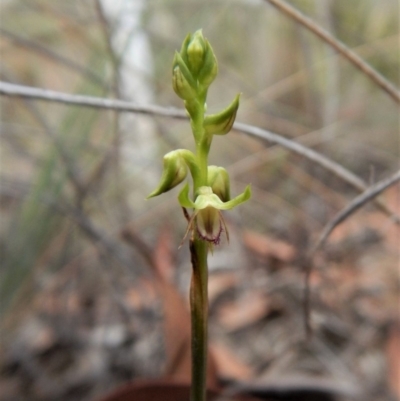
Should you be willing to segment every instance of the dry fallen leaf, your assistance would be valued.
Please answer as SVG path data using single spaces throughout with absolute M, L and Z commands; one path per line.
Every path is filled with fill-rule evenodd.
M 399 323 L 392 326 L 389 332 L 389 337 L 386 346 L 386 355 L 388 363 L 388 370 L 389 375 L 388 379 L 390 387 L 395 395 L 396 395 L 400 401 L 400 325 Z
M 221 378 L 239 380 L 237 381 L 247 380 L 253 377 L 254 373 L 250 366 L 241 361 L 234 355 L 232 351 L 220 342 L 216 343 L 211 343 L 210 347 L 217 369 L 218 373 Z
M 293 261 L 296 255 L 296 251 L 294 247 L 287 243 L 276 239 L 273 239 L 262 234 L 258 233 L 254 231 L 246 230 L 243 235 L 244 242 L 249 249 L 260 256 L 265 258 L 270 257 L 286 263 Z
M 218 314 L 220 324 L 228 331 L 235 331 L 256 323 L 267 315 L 270 310 L 270 299 L 260 292 L 254 292 L 241 297 L 234 301 L 224 305 L 219 309 Z
M 142 310 L 147 307 L 156 302 L 157 294 L 157 290 L 155 287 L 152 279 L 143 277 L 137 279 L 134 287 L 130 287 L 126 292 L 124 297 L 125 305 L 137 311 Z
M 174 237 L 173 238 L 171 227 L 166 223 L 161 229 L 159 233 L 156 245 L 153 252 L 153 257 L 156 268 L 158 273 L 163 279 L 171 282 L 175 268 L 174 260 L 175 258 L 173 253 L 174 251 L 173 241 Z
M 215 300 L 222 294 L 236 285 L 238 281 L 236 274 L 231 272 L 225 273 L 213 274 L 209 276 L 208 288 L 208 292 L 209 302 L 211 306 Z

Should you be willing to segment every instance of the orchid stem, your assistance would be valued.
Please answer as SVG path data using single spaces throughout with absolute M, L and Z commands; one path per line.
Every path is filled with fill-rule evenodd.
M 206 396 L 207 358 L 208 322 L 208 291 L 207 287 L 208 279 L 208 273 L 207 260 L 208 246 L 205 241 L 198 239 L 191 239 L 190 244 L 191 261 L 193 270 L 190 293 L 191 319 L 192 329 L 192 374 L 191 401 L 206 401 Z

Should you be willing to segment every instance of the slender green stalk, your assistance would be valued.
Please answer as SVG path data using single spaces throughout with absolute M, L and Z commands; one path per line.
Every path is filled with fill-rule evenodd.
M 197 237 L 195 232 L 194 237 L 190 241 L 190 247 L 192 270 L 192 275 L 190 291 L 191 325 L 192 329 L 191 338 L 192 360 L 192 370 L 191 401 L 206 401 L 207 356 L 208 342 L 208 267 L 207 263 L 208 247 L 207 243 Z M 196 193 L 200 187 L 207 186 L 208 150 L 203 148 L 202 144 L 204 133 L 204 106 L 199 103 L 197 109 L 197 115 L 192 124 L 193 134 L 196 139 L 196 158 L 199 169 L 199 175 L 194 181 L 193 195 L 196 196 Z
M 229 175 L 224 168 L 216 166 L 208 166 L 208 157 L 213 135 L 226 135 L 233 126 L 239 104 L 239 94 L 228 107 L 218 114 L 205 116 L 205 104 L 208 87 L 216 77 L 218 69 L 216 58 L 210 45 L 200 31 L 187 36 L 183 43 L 181 51 L 175 53 L 173 65 L 173 87 L 178 96 L 183 99 L 189 116 L 196 147 L 196 155 L 184 148 L 167 153 L 164 157 L 164 170 L 159 185 L 148 197 L 157 196 L 179 185 L 190 171 L 193 181 L 193 195 L 191 200 L 189 193 L 189 184 L 184 186 L 178 197 L 180 205 L 184 208 L 194 209 L 185 235 L 191 233 L 190 246 L 191 260 L 193 268 L 190 295 L 192 334 L 192 376 L 191 401 L 206 401 L 208 317 L 208 273 L 207 260 L 208 250 L 219 244 L 221 235 L 226 226 L 220 210 L 228 210 L 249 199 L 251 192 L 249 186 L 242 194 L 230 200 L 230 190 Z
M 207 179 L 208 157 L 209 149 L 205 149 L 203 143 L 204 139 L 204 105 L 199 103 L 197 107 L 197 113 L 196 118 L 192 119 L 192 124 L 193 134 L 195 139 L 196 149 L 196 156 L 199 169 L 199 177 L 194 177 L 194 196 L 196 196 L 196 191 L 202 186 L 207 186 Z
M 191 401 L 205 401 L 206 397 L 207 358 L 208 330 L 208 276 L 207 257 L 208 247 L 206 242 L 199 239 L 190 240 L 190 247 L 192 267 L 192 277 L 190 293 L 191 318 L 192 328 L 192 374 Z

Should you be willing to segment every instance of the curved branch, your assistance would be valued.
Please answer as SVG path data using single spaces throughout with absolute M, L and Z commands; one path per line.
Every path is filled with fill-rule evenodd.
M 322 247 L 333 230 L 340 224 L 360 208 L 367 203 L 377 196 L 386 189 L 400 180 L 400 169 L 394 174 L 390 176 L 390 177 L 380 181 L 375 184 L 371 186 L 364 192 L 355 198 L 344 208 L 338 213 L 335 216 L 324 228 L 318 240 L 313 248 L 312 247 L 311 255 L 314 255 L 318 249 Z
M 75 95 L 38 88 L 8 83 L 0 80 L 0 95 L 11 96 L 55 102 L 66 104 L 126 112 L 131 112 L 150 115 L 155 115 L 182 119 L 186 119 L 187 117 L 184 111 L 176 108 L 168 108 L 151 105 L 145 106 L 125 101 L 80 95 Z M 366 183 L 356 175 L 339 164 L 331 160 L 325 156 L 295 141 L 291 140 L 279 135 L 257 127 L 241 123 L 235 123 L 233 127 L 237 131 L 266 140 L 271 143 L 277 144 L 310 160 L 320 165 L 351 185 L 356 189 L 361 192 L 367 189 Z M 378 200 L 374 202 L 383 212 L 393 218 L 397 224 L 400 224 L 400 217 L 390 211 L 386 205 Z
M 312 331 L 310 321 L 311 299 L 310 277 L 314 266 L 313 263 L 313 259 L 317 251 L 322 247 L 329 236 L 334 229 L 361 207 L 374 198 L 390 186 L 400 180 L 400 170 L 391 176 L 371 186 L 365 191 L 355 198 L 332 219 L 324 228 L 313 248 L 312 248 L 307 257 L 307 261 L 305 264 L 304 289 L 304 303 L 305 329 L 307 337 L 310 338 Z
M 332 47 L 372 80 L 376 84 L 394 99 L 400 105 L 400 91 L 388 80 L 364 60 L 360 57 L 343 43 L 337 39 L 327 31 L 303 14 L 282 0 L 266 0 L 285 14 L 308 29 Z
M 295 141 L 291 140 L 279 135 L 257 127 L 240 123 L 235 123 L 234 128 L 241 132 L 264 139 L 271 143 L 278 144 L 285 148 L 306 158 L 316 163 L 351 185 L 360 192 L 364 191 L 368 188 L 366 183 L 356 175 L 338 163 L 315 151 Z M 386 214 L 392 216 L 395 222 L 400 225 L 400 217 L 393 213 L 383 202 L 376 200 L 375 203 L 380 210 Z
M 174 108 L 166 108 L 158 106 L 144 106 L 136 104 L 132 102 L 97 97 L 82 95 L 73 95 L 61 92 L 28 86 L 12 84 L 4 81 L 0 81 L 0 95 L 5 95 L 9 96 L 27 98 L 47 101 L 79 106 L 104 109 L 125 112 L 131 112 L 143 114 L 154 115 L 185 119 L 186 115 L 184 111 Z

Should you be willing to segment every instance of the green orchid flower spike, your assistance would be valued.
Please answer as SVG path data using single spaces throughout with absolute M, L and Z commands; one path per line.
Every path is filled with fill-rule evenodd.
M 185 149 L 174 150 L 164 156 L 162 177 L 158 186 L 147 198 L 152 198 L 168 191 L 180 184 L 187 178 L 189 171 L 194 185 L 191 192 L 189 183 L 185 184 L 178 197 L 179 202 L 189 223 L 182 243 L 190 232 L 189 246 L 193 271 L 190 297 L 192 324 L 192 376 L 191 401 L 206 401 L 207 313 L 208 308 L 207 285 L 208 276 L 207 257 L 209 251 L 213 251 L 214 246 L 220 243 L 223 231 L 229 242 L 229 236 L 226 224 L 222 213 L 235 207 L 248 200 L 251 196 L 250 186 L 241 194 L 231 199 L 230 192 L 230 182 L 228 172 L 222 167 L 208 165 L 208 156 L 214 135 L 227 135 L 233 127 L 239 105 L 240 95 L 238 94 L 227 108 L 216 114 L 206 115 L 206 101 L 208 89 L 218 73 L 218 64 L 213 50 L 208 40 L 204 38 L 202 31 L 199 30 L 185 38 L 180 51 L 175 53 L 172 66 L 172 86 L 177 95 L 183 100 L 190 122 L 196 148 L 195 154 Z M 188 213 L 187 208 L 192 210 L 191 217 Z
M 229 175 L 224 168 L 216 166 L 208 166 L 208 157 L 213 135 L 226 135 L 232 128 L 239 105 L 240 95 L 237 95 L 230 105 L 219 113 L 205 116 L 205 105 L 208 88 L 217 75 L 218 69 L 217 61 L 212 48 L 200 29 L 185 38 L 180 52 L 176 52 L 173 60 L 172 77 L 173 88 L 177 95 L 183 99 L 188 113 L 196 145 L 196 154 L 182 149 L 167 153 L 164 157 L 164 168 L 162 177 L 158 186 L 147 198 L 154 197 L 170 190 L 184 181 L 189 170 L 193 179 L 193 201 L 189 196 L 189 188 L 188 183 L 179 195 L 179 200 L 182 207 L 194 209 L 190 219 L 186 235 L 191 231 L 194 237 L 216 246 L 220 242 L 221 233 L 225 230 L 227 238 L 229 238 L 221 210 L 228 210 L 249 199 L 251 195 L 250 187 L 246 188 L 245 192 L 230 201 L 230 190 Z

